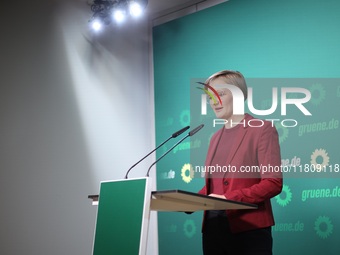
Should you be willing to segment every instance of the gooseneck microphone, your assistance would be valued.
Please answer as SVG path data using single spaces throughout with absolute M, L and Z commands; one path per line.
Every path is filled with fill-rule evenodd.
M 186 139 L 187 137 L 192 136 L 195 134 L 204 127 L 204 124 L 202 124 L 200 125 L 194 129 L 192 130 L 184 137 L 175 144 L 159 158 L 150 166 L 147 172 L 146 176 L 149 177 L 149 173 L 151 168 L 159 161 L 170 152 L 178 145 Z
M 155 151 L 169 141 L 170 139 L 175 138 L 180 135 L 184 132 L 190 128 L 190 126 L 187 126 L 174 133 L 167 139 L 158 146 L 153 150 L 137 162 L 129 168 L 127 172 L 126 171 L 125 179 L 128 179 L 128 175 L 132 168 L 133 168 L 146 158 Z

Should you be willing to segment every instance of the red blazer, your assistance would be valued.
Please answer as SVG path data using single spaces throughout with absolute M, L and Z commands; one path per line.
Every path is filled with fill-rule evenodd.
M 258 209 L 234 210 L 227 210 L 227 214 L 230 224 L 231 231 L 234 233 L 255 229 L 267 227 L 274 225 L 274 219 L 270 199 L 281 192 L 283 180 L 281 171 L 275 173 L 267 171 L 258 173 L 223 173 L 223 185 L 224 195 L 227 199 L 232 200 L 256 204 L 258 205 Z M 250 120 L 255 118 L 246 113 L 245 120 L 245 124 L 238 124 L 242 126 L 238 130 L 232 148 L 226 161 L 226 165 L 235 166 L 237 170 L 247 167 L 255 166 L 280 167 L 281 163 L 279 142 L 278 141 L 278 134 L 272 122 L 264 121 L 263 127 L 250 127 L 253 126 L 260 126 L 262 122 L 254 121 L 249 123 Z M 224 128 L 216 132 L 212 138 L 209 147 L 206 160 L 205 165 L 209 166 L 211 162 L 219 140 Z M 206 178 L 205 186 L 199 192 L 200 194 L 209 195 L 210 179 Z

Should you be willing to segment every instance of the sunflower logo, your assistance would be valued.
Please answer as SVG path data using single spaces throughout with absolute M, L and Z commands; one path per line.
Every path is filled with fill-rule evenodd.
M 280 195 L 275 196 L 275 199 L 278 204 L 283 207 L 287 206 L 291 201 L 292 199 L 292 193 L 288 185 L 283 185 L 282 191 Z
M 190 125 L 190 111 L 188 110 L 183 110 L 180 115 L 180 124 L 184 127 Z
M 191 238 L 195 235 L 196 231 L 196 227 L 194 221 L 192 220 L 186 220 L 183 227 L 184 233 L 186 237 Z
M 326 96 L 326 93 L 324 87 L 320 84 L 314 84 L 309 88 L 309 92 L 310 90 L 312 96 L 311 97 L 311 103 L 316 106 L 318 106 L 321 102 L 325 100 Z
M 193 178 L 194 174 L 194 172 L 193 168 L 191 164 L 184 164 L 181 170 L 181 176 L 183 181 L 187 183 L 190 183 Z
M 323 216 L 319 216 L 315 222 L 314 227 L 315 230 L 317 235 L 321 238 L 324 239 L 328 238 L 333 232 L 333 225 L 329 217 Z
M 279 142 L 280 144 L 285 141 L 288 137 L 289 132 L 288 128 L 281 125 L 281 124 L 277 124 L 275 125 L 279 135 Z
M 324 167 L 328 166 L 329 162 L 329 158 L 328 154 L 325 149 L 323 149 L 319 148 L 321 149 L 317 149 L 312 153 L 311 158 L 311 164 L 315 166 L 320 165 L 323 167 Z M 318 158 L 322 158 L 322 162 L 318 162 Z

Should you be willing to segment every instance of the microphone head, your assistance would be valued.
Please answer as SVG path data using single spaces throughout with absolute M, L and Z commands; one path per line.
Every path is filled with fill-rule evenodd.
M 204 124 L 202 124 L 200 125 L 191 131 L 189 132 L 189 136 L 193 136 L 195 134 L 204 127 Z
M 175 138 L 190 128 L 190 126 L 187 126 L 178 131 L 172 134 L 172 138 Z

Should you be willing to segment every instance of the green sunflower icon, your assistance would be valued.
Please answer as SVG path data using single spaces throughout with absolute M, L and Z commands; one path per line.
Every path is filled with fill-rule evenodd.
M 321 84 L 313 84 L 309 89 L 309 90 L 311 93 L 311 103 L 316 106 L 318 106 L 321 102 L 325 100 L 326 96 L 326 92 L 324 88 Z
M 325 216 L 319 216 L 315 222 L 314 227 L 315 230 L 317 235 L 321 238 L 324 239 L 328 238 L 333 232 L 333 225 L 329 217 Z
M 292 199 L 292 193 L 288 185 L 283 185 L 282 191 L 280 195 L 275 196 L 275 199 L 278 204 L 283 207 L 287 206 L 291 201 Z
M 185 127 L 186 126 L 190 125 L 190 111 L 188 110 L 183 110 L 180 115 L 180 122 L 181 126 Z
M 195 235 L 196 231 L 196 226 L 194 221 L 192 220 L 186 220 L 183 227 L 184 233 L 186 237 L 191 238 Z
M 183 181 L 187 183 L 190 183 L 192 180 L 194 176 L 194 172 L 193 168 L 191 164 L 184 164 L 181 170 L 181 176 Z
M 280 144 L 286 140 L 288 138 L 289 132 L 288 128 L 281 125 L 281 124 L 277 124 L 275 125 L 279 135 L 279 142 Z

